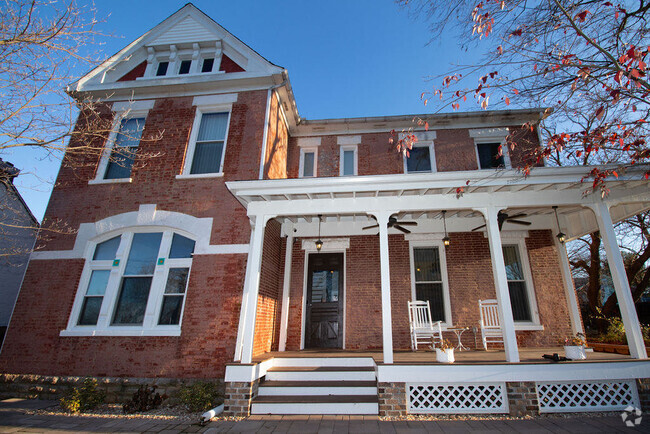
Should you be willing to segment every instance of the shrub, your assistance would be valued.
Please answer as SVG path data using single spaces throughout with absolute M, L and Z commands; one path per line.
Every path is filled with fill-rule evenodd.
M 122 405 L 124 413 L 146 412 L 161 405 L 164 400 L 169 397 L 165 394 L 161 396 L 157 391 L 156 393 L 157 385 L 149 386 L 143 385 L 134 393 L 132 399 Z
M 178 396 L 182 404 L 183 404 L 192 412 L 197 412 L 206 411 L 215 407 L 218 403 L 220 396 L 218 388 L 216 384 L 207 382 L 197 382 L 188 386 L 183 386 L 180 390 Z
M 81 387 L 75 387 L 68 392 L 60 401 L 61 407 L 67 411 L 75 413 L 80 412 L 85 412 L 95 408 L 104 402 L 105 396 L 105 392 L 97 388 L 98 384 L 96 379 L 90 378 L 85 378 Z

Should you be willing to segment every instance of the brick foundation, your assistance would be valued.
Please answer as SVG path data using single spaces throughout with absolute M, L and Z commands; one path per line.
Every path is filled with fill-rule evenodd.
M 650 411 L 650 378 L 645 378 L 641 379 L 637 379 L 636 383 L 638 391 L 641 408 L 644 411 Z
M 252 382 L 225 382 L 224 407 L 224 416 L 230 416 L 245 417 L 250 415 L 250 409 L 252 400 L 257 396 L 259 384 L 259 379 Z
M 398 383 L 378 383 L 379 416 L 396 417 L 404 416 L 407 414 L 406 391 L 405 383 L 402 382 Z
M 539 406 L 536 391 L 535 382 L 507 382 L 506 385 L 509 407 L 509 414 L 512 416 L 519 417 L 539 414 Z

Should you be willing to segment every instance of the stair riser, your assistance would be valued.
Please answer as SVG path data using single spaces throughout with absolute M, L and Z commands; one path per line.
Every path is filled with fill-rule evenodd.
M 266 377 L 266 381 L 376 381 L 375 371 L 348 372 L 344 371 L 316 372 L 288 371 L 282 372 L 267 372 Z
M 277 367 L 312 367 L 316 366 L 329 367 L 335 366 L 346 367 L 374 367 L 375 365 L 373 358 L 283 358 L 275 357 L 272 364 Z
M 302 395 L 352 395 L 377 395 L 377 387 L 268 387 L 260 386 L 258 392 L 258 396 L 272 396 L 287 395 L 291 396 Z
M 325 404 L 321 403 L 252 403 L 251 410 L 251 414 L 345 414 L 359 414 L 378 415 L 378 403 L 329 403 Z

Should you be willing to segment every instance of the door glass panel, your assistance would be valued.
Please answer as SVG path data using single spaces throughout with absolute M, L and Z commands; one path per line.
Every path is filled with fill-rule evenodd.
M 311 302 L 314 303 L 337 302 L 339 297 L 339 289 L 338 285 L 339 279 L 339 274 L 338 270 L 323 270 L 321 271 L 314 271 L 312 274 L 312 293 Z
M 149 275 L 153 274 L 162 238 L 162 233 L 138 233 L 134 235 L 124 275 Z

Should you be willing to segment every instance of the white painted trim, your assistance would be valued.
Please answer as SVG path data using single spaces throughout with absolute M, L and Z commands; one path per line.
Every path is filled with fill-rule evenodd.
M 195 249 L 195 255 L 209 255 L 232 254 L 244 254 L 248 253 L 249 245 L 247 244 L 231 244 L 211 245 L 207 245 L 203 244 L 200 249 Z
M 428 140 L 426 141 L 419 141 L 413 144 L 411 148 L 425 147 L 429 148 L 430 155 L 430 159 L 431 171 L 427 172 L 423 171 L 412 172 L 408 172 L 407 163 L 408 158 L 403 154 L 403 164 L 404 174 L 410 175 L 414 174 L 433 173 L 437 173 L 437 165 L 436 161 L 434 141 L 432 140 Z
M 120 183 L 130 183 L 133 181 L 132 178 L 118 178 L 116 179 L 93 179 L 88 181 L 89 186 L 90 185 L 111 184 Z
M 307 148 L 311 148 L 318 147 L 321 145 L 321 137 L 302 137 L 297 139 L 296 143 L 298 147 L 303 148 L 303 147 Z
M 421 241 L 434 242 L 441 241 L 444 237 L 444 233 L 411 233 L 409 234 L 404 234 L 404 239 L 407 241 Z
M 318 170 L 317 172 L 318 164 L 318 147 L 300 147 L 299 178 L 314 178 L 318 176 Z M 304 161 L 306 153 L 314 153 L 313 176 L 304 176 Z
M 265 156 L 266 158 L 268 136 L 269 124 L 270 110 L 272 98 L 272 91 L 270 87 L 267 93 L 267 97 L 265 113 L 264 126 L 261 150 L 258 179 L 263 180 L 264 178 Z M 278 99 L 278 105 L 280 104 Z
M 358 145 L 340 145 L 339 166 L 339 176 L 358 176 Z M 343 173 L 344 169 L 344 155 L 345 151 L 353 151 L 353 173 L 347 175 Z
M 413 131 L 409 133 L 405 132 L 401 132 L 398 136 L 400 140 L 405 139 L 407 135 L 413 135 L 418 138 L 418 142 L 425 141 L 435 141 L 437 138 L 437 134 L 435 130 L 429 130 L 427 131 Z
M 566 245 L 559 242 L 559 240 L 554 236 L 555 247 L 558 253 L 558 260 L 559 260 L 565 293 L 571 324 L 573 334 L 582 333 L 584 334 L 584 330 L 581 317 L 573 278 L 566 249 Z
M 440 263 L 442 284 L 443 288 L 443 298 L 445 317 L 446 321 L 441 322 L 441 327 L 453 327 L 453 319 L 450 298 L 450 294 L 445 247 L 441 239 L 422 241 L 417 241 L 413 240 L 409 241 L 409 253 L 411 289 L 411 300 L 416 301 L 416 284 L 415 277 L 414 254 L 414 248 L 434 247 L 438 249 Z
M 274 366 L 275 359 L 271 358 L 259 363 L 243 364 L 232 364 L 226 365 L 224 382 L 252 382 L 266 375 L 267 371 Z
M 237 102 L 238 98 L 238 93 L 227 93 L 223 94 L 218 94 L 195 96 L 191 105 L 199 107 L 204 107 L 208 110 L 215 109 L 219 109 L 223 106 L 229 106 Z
M 201 105 L 196 105 L 196 112 L 188 144 L 184 164 L 180 175 L 183 177 L 176 179 L 182 179 L 186 177 L 190 177 L 194 178 L 219 176 L 223 174 L 223 169 L 226 156 L 227 145 L 232 112 L 232 103 L 217 103 L 214 101 L 222 101 L 221 95 L 211 95 L 206 97 L 195 97 L 194 100 L 205 102 Z M 228 112 L 227 126 L 224 135 L 224 141 L 221 156 L 220 166 L 218 172 L 203 174 L 190 174 L 193 161 L 197 138 L 203 114 L 210 113 L 224 113 Z M 232 99 L 231 94 L 225 94 Z M 235 99 L 238 94 L 234 94 Z
M 120 113 L 129 112 L 129 114 L 135 112 L 147 112 L 153 108 L 155 103 L 155 99 L 150 99 L 148 100 L 144 100 L 122 101 L 114 102 L 112 106 L 112 111 L 116 113 Z
M 60 331 L 59 336 L 64 337 L 79 337 L 102 336 L 143 336 L 141 337 L 156 336 L 161 337 L 163 336 L 176 337 L 181 335 L 181 330 L 179 326 L 177 329 L 162 330 L 164 329 L 141 329 L 137 330 L 125 329 L 119 329 L 118 326 L 114 326 L 115 329 L 99 330 L 94 329 L 90 330 L 73 329 L 73 330 L 68 329 Z
M 343 251 L 349 249 L 350 245 L 350 238 L 322 238 L 323 244 L 320 252 L 334 252 Z M 318 252 L 315 245 L 317 238 L 303 238 L 301 241 L 301 249 L 309 253 L 316 253 Z
M 285 351 L 286 347 L 289 311 L 290 305 L 291 272 L 293 249 L 294 239 L 292 230 L 286 238 L 284 273 L 280 324 L 280 333 L 278 349 L 280 351 Z
M 204 178 L 221 178 L 224 176 L 223 172 L 218 172 L 220 173 L 215 173 L 193 174 L 179 174 L 175 176 L 176 179 L 181 180 L 201 179 Z
M 338 136 L 337 139 L 337 144 L 341 146 L 355 145 L 355 146 L 361 143 L 361 135 L 344 135 L 342 136 Z
M 483 138 L 492 140 L 497 139 L 501 140 L 506 138 L 509 134 L 509 128 L 481 128 L 479 129 L 469 129 L 469 133 L 470 137 L 475 138 L 483 139 Z
M 516 322 L 514 328 L 517 331 L 542 331 L 545 329 L 543 325 L 525 322 Z
M 384 363 L 393 363 L 393 348 L 391 300 L 390 281 L 390 261 L 388 235 L 387 227 L 390 216 L 396 213 L 396 210 L 385 210 L 373 214 L 375 217 L 379 226 L 380 254 L 381 288 L 382 333 L 382 346 Z

